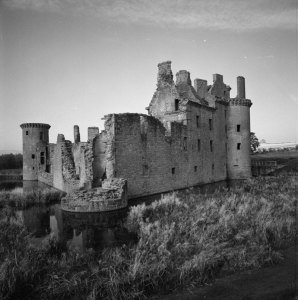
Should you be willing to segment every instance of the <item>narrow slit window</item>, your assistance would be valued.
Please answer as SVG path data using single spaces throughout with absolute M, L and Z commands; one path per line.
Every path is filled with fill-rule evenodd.
M 199 138 L 197 141 L 197 149 L 199 153 L 201 150 L 201 142 Z
M 237 143 L 237 150 L 240 150 L 241 148 L 241 143 Z
M 175 172 L 175 168 L 172 168 L 172 173 L 174 176 Z
M 147 164 L 144 164 L 143 167 L 143 175 L 146 175 L 144 176 L 149 175 L 149 168 Z
M 40 140 L 43 140 L 43 132 L 40 132 Z
M 30 134 L 28 133 L 30 132 L 26 131 L 26 135 Z
M 212 171 L 214 171 L 215 166 L 213 162 L 212 167 Z
M 177 99 L 175 99 L 175 111 L 178 111 L 179 109 L 179 100 Z
M 184 137 L 183 142 L 183 150 L 185 150 L 186 152 L 187 148 L 187 137 Z
M 210 140 L 210 152 L 213 152 L 213 140 Z
M 46 153 L 42 152 L 41 151 L 40 159 L 40 163 L 43 165 L 45 162 L 45 155 L 44 154 Z
M 212 121 L 214 120 L 210 119 L 209 120 L 209 129 L 212 130 L 213 128 L 213 122 Z
M 35 159 L 35 154 L 32 154 L 32 159 Z
M 240 132 L 240 124 L 238 124 L 237 127 L 237 132 Z
M 199 116 L 196 116 L 196 125 L 198 129 L 200 126 L 200 120 Z
M 194 166 L 194 172 L 197 172 L 197 166 Z

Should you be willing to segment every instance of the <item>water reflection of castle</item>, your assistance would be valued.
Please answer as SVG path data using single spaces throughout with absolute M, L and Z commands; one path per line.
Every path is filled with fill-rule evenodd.
M 66 246 L 70 248 L 84 251 L 91 248 L 98 250 L 108 247 L 119 246 L 128 242 L 134 240 L 134 236 L 130 235 L 123 226 L 127 212 L 123 211 L 110 213 L 90 214 L 80 214 L 66 213 L 60 210 L 59 205 L 48 207 L 35 207 L 21 212 L 22 217 L 24 224 L 32 234 L 32 240 L 33 244 L 40 244 L 51 236 L 55 237 Z
M 34 191 L 41 190 L 39 191 L 46 190 L 57 190 L 43 183 L 38 181 L 34 181 L 24 180 L 22 185 L 23 187 L 23 191 L 24 193 L 28 193 Z

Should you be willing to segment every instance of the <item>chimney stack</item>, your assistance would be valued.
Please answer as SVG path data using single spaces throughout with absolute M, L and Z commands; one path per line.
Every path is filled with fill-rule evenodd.
M 80 136 L 79 127 L 78 125 L 74 125 L 74 143 L 79 143 L 80 141 Z
M 164 61 L 166 62 L 159 63 L 158 66 L 158 71 L 157 86 L 158 88 L 173 84 L 173 76 L 171 68 L 171 61 Z
M 191 85 L 190 73 L 188 71 L 184 70 L 180 70 L 180 71 L 176 73 L 176 85 L 183 83 L 186 84 Z
M 238 76 L 237 79 L 237 98 L 244 99 L 246 98 L 245 91 L 245 78 L 241 76 Z

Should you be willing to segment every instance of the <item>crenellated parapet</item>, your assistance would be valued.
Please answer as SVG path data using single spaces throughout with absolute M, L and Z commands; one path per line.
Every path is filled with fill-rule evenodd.
M 42 128 L 49 129 L 51 126 L 49 124 L 41 123 L 24 123 L 19 126 L 23 129 L 26 128 Z
M 233 106 L 246 106 L 251 107 L 252 103 L 251 100 L 247 99 L 233 98 L 231 98 L 229 102 L 230 105 Z

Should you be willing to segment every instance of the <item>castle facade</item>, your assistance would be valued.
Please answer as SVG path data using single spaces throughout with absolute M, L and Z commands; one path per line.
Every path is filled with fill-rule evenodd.
M 104 129 L 100 133 L 98 127 L 88 127 L 88 141 L 81 143 L 78 125 L 74 125 L 74 142 L 65 139 L 60 133 L 55 144 L 49 142 L 49 133 L 50 125 L 39 123 L 26 123 L 21 125 L 23 133 L 23 180 L 38 180 L 63 191 L 70 192 L 80 189 L 90 189 L 100 187 L 104 181 L 116 178 L 125 178 L 128 184 L 128 198 L 134 198 L 177 189 L 229 179 L 243 179 L 251 177 L 250 144 L 250 111 L 251 101 L 245 98 L 245 79 L 237 76 L 237 97 L 230 98 L 230 87 L 224 83 L 222 75 L 213 74 L 213 85 L 208 85 L 206 80 L 196 78 L 192 84 L 189 71 L 179 70 L 174 83 L 170 60 L 158 65 L 157 88 L 147 109 L 149 115 L 129 113 L 104 115 Z

